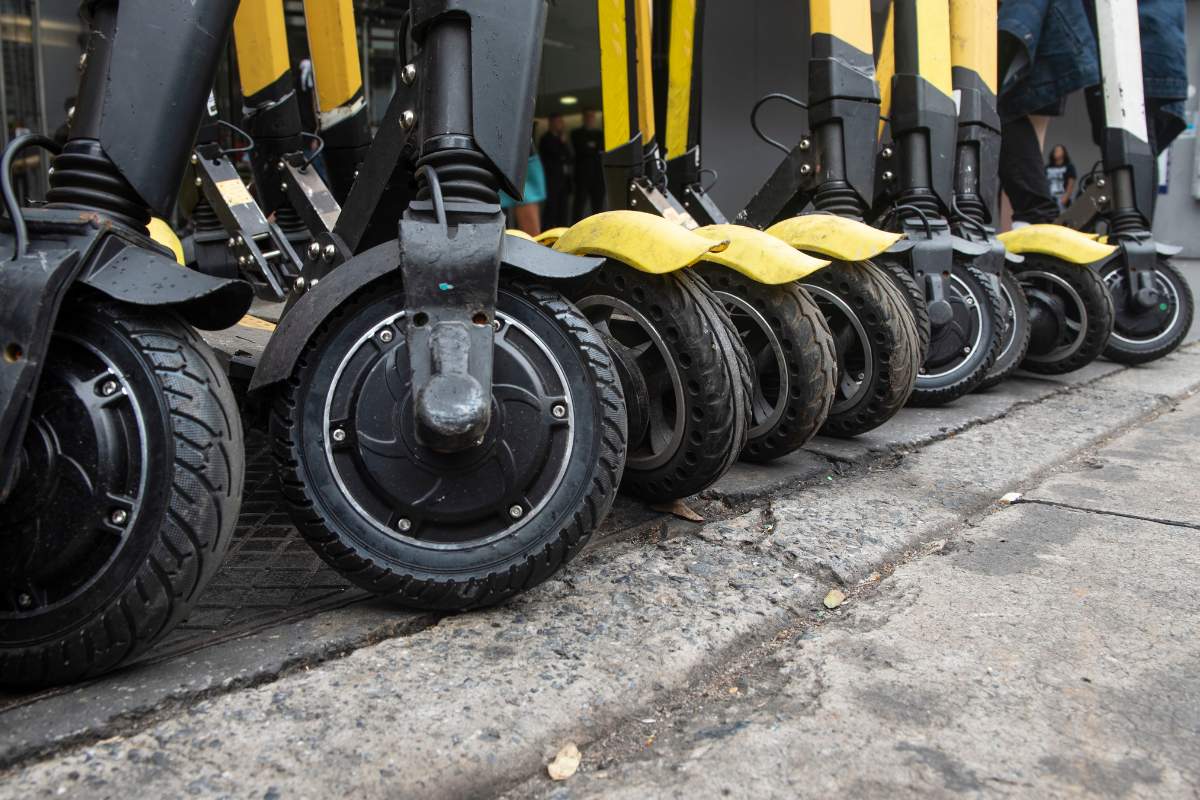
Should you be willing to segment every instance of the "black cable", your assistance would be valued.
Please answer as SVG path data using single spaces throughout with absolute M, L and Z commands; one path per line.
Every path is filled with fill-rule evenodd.
M 5 207 L 14 226 L 15 238 L 14 259 L 24 257 L 28 250 L 28 234 L 27 227 L 13 188 L 11 171 L 14 158 L 17 153 L 29 146 L 41 146 L 57 156 L 61 151 L 59 144 L 49 137 L 38 134 L 26 134 L 13 140 L 4 151 L 3 156 L 0 160 L 0 191 L 2 191 Z
M 951 212 L 955 219 L 972 227 L 984 238 L 988 238 L 988 232 L 985 226 L 981 222 L 962 211 L 959 207 L 956 199 L 951 199 Z
M 301 168 L 302 171 L 306 170 L 321 154 L 325 147 L 325 143 L 322 137 L 314 133 L 302 132 L 300 137 L 314 139 L 319 143 L 317 149 L 306 159 Z
M 807 104 L 790 95 L 776 92 L 767 94 L 758 100 L 751 111 L 750 118 L 751 126 L 756 134 L 766 143 L 780 150 L 786 155 L 790 155 L 790 149 L 780 142 L 766 135 L 759 127 L 757 121 L 757 115 L 761 107 L 770 100 L 783 100 L 807 111 Z
M 247 132 L 233 124 L 223 120 L 218 119 L 216 124 L 226 127 L 250 143 L 243 147 L 235 147 L 221 150 L 221 155 L 224 156 L 249 152 L 255 148 L 256 144 L 254 139 Z
M 899 215 L 904 211 L 915 212 L 921 219 L 923 223 L 927 237 L 932 238 L 932 233 L 931 222 L 927 214 L 918 206 L 911 204 L 897 204 L 893 207 L 895 212 Z
M 429 187 L 437 220 L 445 229 L 448 225 L 440 183 L 436 172 L 432 166 L 425 164 L 418 169 L 415 177 L 419 178 L 424 175 Z
M 719 178 L 719 174 L 717 170 L 712 168 L 702 168 L 697 172 L 698 176 L 702 176 L 706 173 L 710 173 L 712 175 L 712 179 L 710 183 L 706 185 L 700 184 L 700 191 L 703 193 L 708 193 L 716 184 Z

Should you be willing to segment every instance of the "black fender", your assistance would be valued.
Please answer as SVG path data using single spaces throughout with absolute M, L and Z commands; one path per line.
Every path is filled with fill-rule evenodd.
M 282 319 L 269 340 L 251 378 L 250 391 L 258 391 L 289 377 L 303 349 L 321 324 L 350 297 L 367 285 L 393 273 L 399 278 L 399 244 L 394 240 L 366 250 L 333 270 L 294 302 Z M 564 280 L 581 277 L 600 267 L 605 259 L 581 257 L 558 252 L 518 236 L 506 235 L 503 241 L 501 269 L 516 269 L 534 276 L 550 280 Z
M 205 330 L 217 330 L 232 327 L 249 309 L 255 297 L 249 283 L 236 279 L 215 277 L 180 266 L 172 257 L 113 236 L 102 248 L 102 256 L 93 260 L 76 281 L 115 300 L 141 306 L 172 309 L 193 326 Z

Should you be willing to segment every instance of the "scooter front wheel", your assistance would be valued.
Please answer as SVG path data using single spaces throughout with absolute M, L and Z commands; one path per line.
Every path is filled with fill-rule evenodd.
M 806 444 L 826 421 L 833 401 L 837 364 L 833 340 L 823 314 L 805 290 L 797 284 L 763 285 L 718 264 L 700 264 L 696 269 L 725 309 L 749 357 L 752 383 L 751 406 L 752 422 L 741 459 L 761 463 L 784 456 Z
M 356 584 L 405 607 L 449 611 L 492 605 L 548 579 L 583 547 L 612 504 L 625 459 L 625 404 L 613 363 L 601 339 L 577 309 L 552 290 L 513 283 L 501 285 L 496 309 L 491 422 L 480 446 L 448 454 L 422 446 L 416 438 L 402 290 L 395 281 L 370 284 L 330 317 L 309 343 L 275 404 L 271 425 L 285 495 L 298 528 L 321 558 Z
M 232 391 L 210 348 L 174 315 L 88 297 L 69 300 L 60 313 L 38 388 L 22 449 L 18 484 L 0 510 L 0 683 L 7 686 L 59 684 L 98 675 L 134 659 L 174 628 L 186 615 L 217 570 L 232 538 L 241 498 L 244 469 L 240 419 Z
M 1113 330 L 1103 355 L 1111 360 L 1126 364 L 1142 364 L 1163 357 L 1176 349 L 1183 341 L 1191 326 L 1194 313 L 1194 300 L 1190 286 L 1175 266 L 1165 259 L 1159 257 L 1154 274 L 1154 283 L 1157 302 L 1147 308 L 1135 303 L 1128 293 L 1127 274 L 1120 259 L 1114 259 L 1102 267 L 1100 273 L 1111 295 L 1115 314 Z
M 1113 302 L 1100 276 L 1093 269 L 1044 256 L 1027 255 L 1025 261 L 1014 270 L 1030 306 L 1030 343 L 1022 367 L 1030 371 L 1045 374 L 1061 374 L 1079 369 L 1097 358 L 1104 350 L 1114 326 Z
M 988 276 L 979 270 L 956 261 L 943 277 L 944 300 L 949 304 L 950 313 L 945 321 L 931 327 L 930 344 L 910 400 L 910 405 L 925 406 L 943 405 L 969 393 L 980 384 L 993 364 L 1001 345 L 1000 329 L 1001 321 L 1000 299 Z
M 703 490 L 720 478 L 735 462 L 746 441 L 751 419 L 749 403 L 750 377 L 746 354 L 727 315 L 703 280 L 686 270 L 664 274 L 647 274 L 610 259 L 575 295 L 578 306 L 612 346 L 624 372 L 639 375 L 639 393 L 645 405 L 630 414 L 645 422 L 631 439 L 622 489 L 649 500 L 679 499 Z
M 1006 267 L 1002 271 L 999 285 L 1003 330 L 1000 351 L 993 365 L 976 391 L 993 388 L 1009 376 L 1021 365 L 1029 348 L 1031 333 L 1030 308 L 1022 287 L 1010 269 Z
M 836 346 L 838 369 L 836 392 L 831 412 L 822 430 L 825 434 L 841 437 L 855 436 L 878 427 L 898 413 L 912 393 L 920 364 L 920 338 L 905 295 L 886 272 L 870 262 L 835 262 L 805 278 L 803 285 L 814 298 L 826 318 Z

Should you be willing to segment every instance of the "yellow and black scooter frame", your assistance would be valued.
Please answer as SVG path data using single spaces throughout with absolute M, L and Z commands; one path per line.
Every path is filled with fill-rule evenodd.
M 833 435 L 853 436 L 879 426 L 902 408 L 912 390 L 919 364 L 919 344 L 906 299 L 881 269 L 867 262 L 896 243 L 901 235 L 872 228 L 861 221 L 873 190 L 873 158 L 854 157 L 854 153 L 873 152 L 879 101 L 871 52 L 870 0 L 809 0 L 813 52 L 809 65 L 809 118 L 814 130 L 802 133 L 792 149 L 771 140 L 787 157 L 735 221 L 761 228 L 800 251 L 833 263 L 801 278 L 803 287 L 818 303 L 835 338 L 839 371 L 834 402 L 822 432 Z M 659 0 L 655 8 L 656 109 L 665 146 L 668 187 L 691 216 L 707 225 L 727 221 L 704 187 L 699 126 L 704 0 Z M 811 206 L 817 213 L 795 214 Z M 761 102 L 785 95 L 771 94 Z
M 985 271 L 998 269 L 988 244 L 970 241 L 954 234 L 949 221 L 954 206 L 955 158 L 958 124 L 952 77 L 949 10 L 948 0 L 894 0 L 887 9 L 876 61 L 881 88 L 881 119 L 887 122 L 879 151 L 875 196 L 870 219 L 882 227 L 906 234 L 888 256 L 907 268 L 925 300 L 912 306 L 922 332 L 928 331 L 928 344 L 912 403 L 940 406 L 974 390 L 985 379 L 1002 345 L 1002 319 L 995 279 Z
M 791 297 L 791 307 L 803 302 L 812 319 L 797 310 L 767 316 L 788 318 L 782 337 L 807 353 L 829 337 L 814 305 L 793 283 L 829 262 L 804 255 L 760 231 L 728 224 L 718 215 L 702 226 L 670 191 L 659 155 L 655 104 L 650 0 L 603 0 L 598 4 L 606 136 L 605 172 L 610 206 L 649 213 L 664 222 L 714 242 L 726 242 L 700 258 L 695 271 L 710 283 L 715 279 L 739 283 L 739 297 L 729 302 L 717 286 L 719 299 L 739 320 L 742 313 L 735 305 L 750 302 L 746 294 L 761 295 L 763 302 Z M 788 365 L 779 331 L 760 330 L 762 340 L 747 338 L 749 332 L 739 325 L 736 332 L 747 343 L 763 344 L 771 355 L 760 364 L 761 380 L 754 381 L 752 426 L 742 457 L 763 461 L 789 453 L 813 435 L 828 414 L 834 367 L 825 350 L 801 364 Z M 653 17 L 658 36 L 671 27 L 662 10 Z M 793 367 L 800 372 L 828 375 L 828 391 L 809 375 L 792 375 Z M 678 13 L 695 14 L 695 6 L 691 4 Z M 691 54 L 682 46 L 676 48 L 676 55 Z M 569 231 L 554 246 L 570 241 Z M 690 106 L 690 99 L 677 101 Z

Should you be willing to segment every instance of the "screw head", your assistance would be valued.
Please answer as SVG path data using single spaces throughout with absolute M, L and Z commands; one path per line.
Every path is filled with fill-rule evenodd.
M 128 522 L 129 517 L 128 512 L 123 509 L 115 509 L 110 514 L 109 520 L 115 525 L 122 526 Z
M 288 183 L 286 182 L 282 182 L 280 186 L 280 191 L 286 193 L 288 190 Z
M 501 324 L 499 320 L 494 319 L 491 324 L 494 332 L 499 332 L 501 328 Z
M 30 608 L 33 604 L 33 599 L 28 593 L 21 593 L 17 599 L 18 605 L 22 608 Z
M 555 404 L 550 411 L 555 418 L 561 419 L 567 417 L 567 410 L 565 406 L 561 404 Z
M 811 165 L 807 164 L 801 164 L 800 167 L 800 174 L 805 175 L 811 173 L 812 169 Z
M 237 237 L 236 235 L 236 241 L 237 245 L 244 245 L 245 243 L 244 237 L 242 235 L 238 235 Z
M 323 250 L 323 256 L 326 261 L 333 261 L 337 254 L 337 250 L 334 244 L 326 244 Z
M 86 67 L 87 59 L 87 53 L 85 52 L 80 55 L 78 63 L 78 67 L 81 71 Z
M 1096 182 L 1097 187 L 1102 188 L 1106 185 L 1106 180 L 1103 178 L 1099 178 Z
M 865 378 L 865 373 L 860 373 L 856 375 L 855 380 L 859 382 L 862 382 Z
M 339 443 L 344 442 L 346 438 L 346 434 L 344 429 L 339 428 L 332 430 L 331 436 L 334 441 Z
M 918 373 L 919 375 L 923 375 L 927 374 L 926 368 L 923 367 L 919 368 Z
M 811 144 L 811 140 L 807 138 L 802 138 L 799 144 L 800 151 L 806 151 L 810 148 Z
M 248 266 L 250 262 L 249 256 L 238 256 L 238 264 L 242 266 Z
M 969 355 L 971 352 L 971 348 L 968 346 L 964 346 L 962 350 L 963 355 Z
M 286 170 L 286 166 L 285 162 L 281 158 L 276 164 L 276 170 L 282 172 Z
M 307 252 L 310 259 L 315 259 L 319 257 L 321 253 L 321 247 L 319 243 L 314 241 L 308 245 Z
M 415 65 L 411 63 L 408 63 L 402 68 L 400 76 L 402 81 L 405 85 L 412 85 L 416 77 L 417 73 Z
M 385 329 L 379 332 L 378 338 L 381 342 L 385 343 L 390 343 L 393 339 L 393 332 L 389 329 Z
M 415 113 L 411 110 L 404 110 L 401 115 L 400 123 L 403 129 L 410 130 L 415 125 L 416 119 Z
M 523 516 L 524 512 L 524 508 L 518 504 L 513 504 L 509 509 L 509 515 L 514 519 L 518 519 Z
M 306 284 L 305 278 L 302 276 L 298 276 L 295 280 L 293 286 L 295 291 L 299 292 L 303 292 L 305 288 Z
M 203 186 L 203 182 L 201 178 L 197 177 L 194 180 L 194 185 L 198 188 Z
M 192 153 L 190 160 L 190 164 L 194 165 L 198 164 L 199 158 L 196 153 Z
M 1102 205 L 1107 204 L 1109 198 L 1105 195 L 1100 195 L 1097 199 L 1098 203 Z
M 890 146 L 888 147 L 884 147 L 881 153 L 882 157 L 886 159 L 891 158 L 893 154 L 893 150 Z
M 406 532 L 412 529 L 413 524 L 410 519 L 406 518 L 402 518 L 398 520 L 397 525 L 399 531 Z
M 114 395 L 119 390 L 120 386 L 116 380 L 110 379 L 102 383 L 99 390 L 101 395 L 107 397 Z
M 237 238 L 232 237 L 228 240 L 227 244 L 229 248 L 233 248 L 237 246 Z
M 318 279 L 313 279 L 310 284 L 309 288 L 311 289 L 315 289 L 318 285 L 319 281 Z
M 882 177 L 885 182 L 891 182 L 894 178 L 894 173 L 891 171 L 885 171 L 882 173 Z

